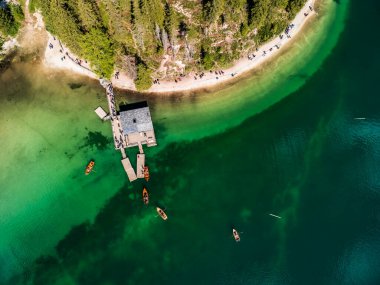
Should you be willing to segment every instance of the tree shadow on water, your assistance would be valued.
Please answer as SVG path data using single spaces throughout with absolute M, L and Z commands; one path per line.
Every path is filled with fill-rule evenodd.
M 93 132 L 89 131 L 87 136 L 84 139 L 85 142 L 84 145 L 80 146 L 80 149 L 87 146 L 94 147 L 95 147 L 99 150 L 103 150 L 107 148 L 108 146 L 112 141 L 112 139 L 105 136 L 100 132 L 94 131 L 96 132 Z

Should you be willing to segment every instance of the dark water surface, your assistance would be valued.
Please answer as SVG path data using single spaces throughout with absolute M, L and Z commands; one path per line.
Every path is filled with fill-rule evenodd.
M 308 75 L 303 86 L 285 99 L 256 116 L 250 117 L 237 126 L 203 136 L 208 124 L 207 116 L 191 106 L 194 116 L 200 113 L 199 128 L 202 135 L 194 135 L 194 140 L 173 141 L 176 130 L 188 139 L 185 122 L 171 120 L 171 113 L 158 115 L 165 107 L 151 100 L 160 147 L 147 151 L 152 178 L 147 186 L 151 193 L 151 205 L 144 207 L 140 199 L 142 182 L 128 183 L 119 161 L 119 154 L 112 149 L 110 128 L 82 112 L 92 112 L 93 106 L 104 103 L 103 90 L 92 83 L 52 77 L 54 87 L 49 87 L 44 78 L 29 83 L 22 77 L 25 92 L 12 85 L 3 85 L 1 125 L 2 141 L 2 158 L 0 199 L 6 202 L 0 204 L 1 227 L 0 280 L 9 280 L 13 272 L 24 272 L 11 278 L 8 284 L 96 284 L 107 285 L 132 284 L 380 284 L 380 120 L 378 88 L 380 59 L 378 55 L 380 40 L 370 27 L 378 27 L 379 2 L 374 0 L 354 1 L 350 3 L 344 30 L 330 55 L 312 76 Z M 90 157 L 97 161 L 96 172 L 87 177 L 82 176 L 84 164 Z M 164 221 L 156 217 L 155 205 L 165 208 L 170 219 Z M 231 234 L 232 225 L 242 232 L 240 244 L 235 243 Z M 15 67 L 1 78 L 12 80 L 20 71 Z M 50 100 L 38 100 L 38 93 L 52 94 Z M 173 116 L 180 120 L 173 100 Z M 282 219 L 273 218 L 269 213 L 280 215 Z M 341 0 L 338 5 L 346 5 L 347 1 Z M 194 125 L 188 122 L 189 129 L 194 130 Z M 226 115 L 221 120 L 231 119 Z

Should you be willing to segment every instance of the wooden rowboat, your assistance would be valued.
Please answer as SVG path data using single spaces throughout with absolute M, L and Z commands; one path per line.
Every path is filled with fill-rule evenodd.
M 167 220 L 167 218 L 168 218 L 166 214 L 161 208 L 157 207 L 156 209 L 158 214 L 160 215 L 163 220 Z
M 232 229 L 233 235 L 234 238 L 236 242 L 240 242 L 240 237 L 238 231 L 236 229 Z
M 92 159 L 88 164 L 85 170 L 85 175 L 88 175 L 92 170 L 95 164 L 95 163 Z
M 143 198 L 143 201 L 146 206 L 149 202 L 149 194 L 146 188 L 144 186 L 142 194 Z
M 149 170 L 148 166 L 144 166 L 144 177 L 147 182 L 149 181 L 150 177 Z

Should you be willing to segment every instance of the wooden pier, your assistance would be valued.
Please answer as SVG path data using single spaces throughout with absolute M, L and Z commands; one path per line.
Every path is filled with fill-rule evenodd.
M 137 178 L 144 178 L 144 174 L 145 158 L 145 154 L 137 154 L 137 169 L 136 167 Z
M 122 148 L 121 150 L 120 148 L 120 150 L 122 154 L 122 158 L 126 158 L 127 156 L 125 151 L 126 150 Z
M 143 148 L 141 142 L 138 142 L 138 145 L 140 154 L 143 154 L 144 153 Z
M 106 93 L 109 110 L 109 118 L 111 121 L 112 130 L 114 142 L 115 149 L 121 150 L 122 158 L 121 162 L 126 172 L 128 177 L 131 182 L 137 179 L 136 174 L 125 151 L 126 143 L 122 128 L 117 114 L 115 101 L 113 92 L 113 88 L 112 83 L 106 80 L 102 79 L 100 82 L 102 86 L 106 89 Z M 97 113 L 104 115 L 99 109 Z
M 129 158 L 125 158 L 121 160 L 123 166 L 125 171 L 126 171 L 128 177 L 131 182 L 137 179 L 136 173 L 135 172 L 130 162 Z
M 114 96 L 113 91 L 113 87 L 111 82 L 104 80 L 101 81 L 102 86 L 106 89 L 107 100 L 109 108 L 110 113 L 110 117 L 112 128 L 114 141 L 115 149 L 121 149 L 126 147 L 126 144 L 125 137 L 122 130 L 118 115 L 117 114 Z
M 121 151 L 122 158 L 121 162 L 130 181 L 134 181 L 138 178 L 144 178 L 145 155 L 143 150 L 142 143 L 143 143 L 149 146 L 155 146 L 156 142 L 152 123 L 148 106 L 146 102 L 141 102 L 127 105 L 135 108 L 128 110 L 133 113 L 120 112 L 120 116 L 116 110 L 116 107 L 112 83 L 106 79 L 101 79 L 100 82 L 105 89 L 109 110 L 108 116 L 105 111 L 100 107 L 95 110 L 96 114 L 103 120 L 110 120 L 111 123 L 115 149 Z M 139 154 L 137 154 L 137 168 L 135 172 L 126 153 L 125 148 L 134 146 L 139 146 Z M 126 132 L 124 135 L 123 128 Z M 131 128 L 133 131 L 131 134 Z

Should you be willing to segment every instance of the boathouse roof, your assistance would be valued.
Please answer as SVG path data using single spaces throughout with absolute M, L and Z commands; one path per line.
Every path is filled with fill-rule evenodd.
M 148 105 L 146 101 L 142 101 L 144 102 L 139 102 L 120 106 L 120 121 L 124 134 L 127 134 L 145 132 L 153 130 L 153 126 Z

